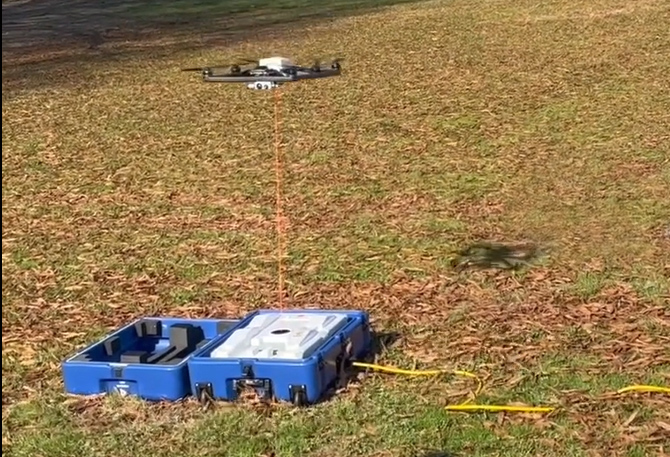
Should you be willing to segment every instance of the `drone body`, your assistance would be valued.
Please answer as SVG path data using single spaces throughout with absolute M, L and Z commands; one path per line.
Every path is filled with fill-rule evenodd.
M 329 65 L 323 66 L 318 60 L 308 67 L 296 65 L 290 59 L 283 57 L 270 57 L 257 60 L 244 60 L 242 64 L 254 63 L 256 67 L 243 70 L 239 64 L 228 65 L 229 71 L 225 73 L 218 73 L 213 70 L 226 66 L 184 69 L 184 71 L 201 71 L 203 80 L 207 82 L 234 83 L 246 83 L 247 88 L 254 90 L 268 90 L 276 88 L 285 83 L 298 81 L 304 79 L 312 79 L 336 76 L 342 72 L 338 59 L 334 59 Z
M 258 61 L 258 66 L 278 71 L 280 71 L 285 68 L 296 66 L 290 58 L 278 57 L 272 57 L 260 59 Z

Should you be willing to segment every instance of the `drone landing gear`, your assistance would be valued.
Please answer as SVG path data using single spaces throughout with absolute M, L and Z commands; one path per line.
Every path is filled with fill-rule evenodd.
M 278 87 L 280 84 L 276 82 L 270 82 L 256 81 L 258 82 L 254 82 L 247 84 L 247 88 L 254 90 L 270 90 Z

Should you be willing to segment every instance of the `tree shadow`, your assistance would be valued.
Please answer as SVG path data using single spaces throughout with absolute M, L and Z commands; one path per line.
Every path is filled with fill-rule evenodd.
M 301 33 L 300 28 L 306 25 L 332 20 L 338 17 L 363 14 L 383 7 L 421 0 L 223 0 L 173 0 L 103 0 L 99 2 L 86 2 L 82 0 L 25 0 L 3 3 L 3 85 L 31 89 L 67 83 L 72 77 L 87 71 L 97 65 L 149 55 L 156 59 L 177 52 L 191 51 L 216 46 L 228 46 L 251 39 L 266 39 Z

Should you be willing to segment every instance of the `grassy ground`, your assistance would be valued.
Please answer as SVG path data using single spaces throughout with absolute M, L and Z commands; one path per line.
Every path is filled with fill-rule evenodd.
M 120 38 L 95 52 L 69 51 L 71 60 L 47 61 L 44 54 L 3 55 L 3 251 L 2 272 L 3 456 L 173 456 L 295 457 L 418 456 L 426 449 L 442 449 L 456 456 L 661 456 L 670 451 L 670 401 L 661 395 L 613 398 L 607 393 L 632 383 L 670 384 L 670 211 L 669 8 L 663 1 L 598 0 L 583 6 L 567 1 L 453 1 L 409 4 L 311 26 L 310 32 L 276 33 L 194 50 L 157 38 L 156 45 L 139 51 Z M 401 333 L 400 341 L 381 356 L 380 363 L 470 369 L 488 378 L 480 402 L 550 404 L 564 408 L 550 417 L 451 414 L 441 406 L 460 401 L 471 385 L 459 379 L 420 380 L 367 376 L 334 400 L 307 411 L 218 406 L 205 412 L 195 404 L 149 405 L 122 399 L 74 399 L 64 396 L 58 364 L 68 353 L 130 319 L 143 315 L 238 316 L 254 308 L 275 306 L 276 281 L 271 97 L 263 93 L 201 83 L 198 77 L 175 69 L 243 55 L 267 55 L 269 50 L 297 57 L 343 52 L 348 59 L 341 78 L 283 88 L 286 211 L 289 219 L 289 306 L 349 307 L 370 310 L 376 329 Z M 539 241 L 550 253 L 540 266 L 521 273 L 453 272 L 448 263 L 453 250 L 475 239 Z

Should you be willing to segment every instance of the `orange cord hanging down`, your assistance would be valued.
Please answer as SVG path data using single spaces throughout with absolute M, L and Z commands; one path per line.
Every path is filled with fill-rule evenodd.
M 278 89 L 273 89 L 275 106 L 274 115 L 274 137 L 275 159 L 276 209 L 277 252 L 278 272 L 278 305 L 281 311 L 284 307 L 284 286 L 285 280 L 284 261 L 285 239 L 285 222 L 282 201 L 283 197 L 282 192 L 282 175 L 283 167 L 281 143 L 281 91 Z

